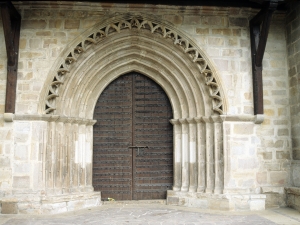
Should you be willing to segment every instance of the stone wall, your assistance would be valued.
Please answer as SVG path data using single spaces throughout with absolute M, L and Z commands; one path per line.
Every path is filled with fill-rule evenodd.
M 294 180 L 294 185 L 299 187 L 300 183 L 299 172 L 299 162 L 296 161 L 300 159 L 300 139 L 299 135 L 300 133 L 299 110 L 299 97 L 300 99 L 299 93 L 300 87 L 298 82 L 300 74 L 300 64 L 299 60 L 300 52 L 300 38 L 299 34 L 300 28 L 300 3 L 296 4 L 291 4 L 290 9 L 287 14 L 286 20 L 287 26 L 286 32 L 287 36 L 287 43 L 289 78 L 289 84 L 290 96 L 289 100 L 291 109 L 291 127 L 293 158 L 295 160 L 293 164 L 294 170 L 293 174 Z
M 205 53 L 217 75 L 218 82 L 223 86 L 224 108 L 223 134 L 224 138 L 224 193 L 237 196 L 242 193 L 248 196 L 241 203 L 228 208 L 239 210 L 252 208 L 246 203 L 252 194 L 267 194 L 266 206 L 284 205 L 284 187 L 290 185 L 291 149 L 291 132 L 290 114 L 294 119 L 292 124 L 297 124 L 293 106 L 290 113 L 289 106 L 293 101 L 289 102 L 287 58 L 284 14 L 276 13 L 273 18 L 263 63 L 265 118 L 263 124 L 254 124 L 252 90 L 252 79 L 249 30 L 249 21 L 258 10 L 231 8 L 205 7 L 193 7 L 157 6 L 126 4 L 77 3 L 67 2 L 52 3 L 42 2 L 30 3 L 14 2 L 22 17 L 17 94 L 16 113 L 20 118 L 24 115 L 44 115 L 44 89 L 50 85 L 49 74 L 54 74 L 57 69 L 57 65 L 69 52 L 72 47 L 70 43 L 83 38 L 82 34 L 97 25 L 129 12 L 138 15 L 146 15 L 169 24 L 184 33 Z M 6 58 L 5 51 L 0 51 L 0 197 L 11 197 L 15 191 L 26 192 L 44 191 L 46 187 L 40 187 L 39 179 L 40 168 L 45 161 L 39 159 L 41 153 L 36 151 L 37 145 L 45 144 L 41 139 L 49 140 L 49 123 L 44 121 L 30 122 L 26 119 L 21 119 L 9 124 L 3 121 L 6 75 Z M 290 65 L 297 53 L 289 46 L 293 43 L 288 37 L 289 68 L 290 80 L 295 84 L 291 79 L 295 76 L 297 70 L 295 65 Z M 0 43 L 1 49 L 5 49 L 3 30 L 0 25 Z M 298 91 L 291 86 L 290 93 L 297 95 Z M 296 151 L 296 145 L 297 141 L 293 141 L 293 147 Z M 56 139 L 53 144 L 60 142 Z M 294 125 L 292 132 L 296 132 Z M 45 131 L 47 137 L 42 136 Z M 294 24 L 291 18 L 290 24 Z M 37 132 L 40 128 L 43 132 Z
M 299 138 L 300 130 L 300 123 L 299 119 L 300 117 L 299 110 L 300 102 L 299 104 L 300 94 L 299 78 L 300 74 L 300 30 L 300 3 L 292 3 L 287 13 L 286 19 L 287 29 L 286 27 L 287 44 L 289 85 L 290 96 L 289 98 L 291 118 L 291 129 L 292 149 L 293 153 L 292 170 L 292 180 L 291 187 L 286 188 L 287 198 L 287 202 L 288 206 L 295 208 L 299 210 L 300 208 L 299 204 L 300 196 L 299 192 L 300 182 L 300 136 Z

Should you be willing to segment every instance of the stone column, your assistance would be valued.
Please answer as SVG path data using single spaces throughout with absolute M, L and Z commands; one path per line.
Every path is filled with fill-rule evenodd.
M 215 186 L 214 193 L 217 194 L 222 194 L 223 190 L 223 180 L 224 178 L 223 173 L 224 175 L 223 168 L 224 165 L 223 160 L 223 141 L 222 122 L 223 122 L 220 116 L 215 116 L 217 117 L 212 117 L 212 118 L 214 122 L 214 147 L 215 173 Z
M 71 181 L 71 150 L 73 145 L 72 140 L 72 123 L 74 119 L 72 118 L 67 118 L 65 122 L 65 132 L 64 150 L 65 154 L 64 152 L 63 166 L 63 193 L 65 193 L 70 192 L 70 188 L 71 184 L 70 179 Z
M 54 149 L 55 153 L 55 169 L 54 173 L 55 187 L 55 191 L 57 194 L 61 194 L 62 186 L 62 165 L 63 151 L 62 153 L 63 146 L 63 142 L 62 140 L 64 131 L 63 133 L 64 126 L 63 128 L 63 121 L 62 123 L 60 119 L 59 121 L 56 122 L 55 138 L 56 142 L 56 148 Z
M 198 181 L 197 192 L 201 192 L 202 194 L 205 190 L 206 184 L 206 145 L 205 147 L 206 141 L 206 135 L 204 122 L 201 117 L 197 117 L 194 119 L 197 125 L 197 155 L 198 161 L 197 159 L 198 166 L 197 164 L 198 170 Z
M 74 148 L 72 152 L 73 157 L 72 166 L 72 171 L 73 175 L 72 182 L 72 192 L 74 192 L 78 191 L 80 181 L 79 180 L 80 167 L 79 162 L 79 157 L 80 159 L 79 152 L 79 127 L 78 122 L 81 120 L 75 119 L 73 123 L 72 129 L 73 131 L 73 138 Z
M 180 120 L 173 119 L 169 121 L 173 124 L 173 150 L 174 148 L 173 155 L 173 166 L 174 172 L 173 190 L 176 191 L 180 191 L 181 187 L 181 164 L 182 154 L 181 149 L 182 145 L 181 143 L 182 139 L 181 129 L 181 125 L 179 121 Z
M 86 130 L 85 121 L 81 120 L 80 122 L 79 120 L 79 126 L 78 124 L 79 132 L 78 144 L 79 150 L 78 148 L 79 157 L 78 161 L 79 175 L 79 189 L 80 191 L 84 191 L 86 183 L 86 163 L 85 159 L 86 155 L 86 150 L 85 146 L 86 142 Z
M 215 177 L 214 170 L 214 127 L 211 118 L 205 117 L 203 117 L 204 122 L 205 120 L 206 126 L 206 188 L 205 192 L 208 193 L 213 193 L 214 187 L 214 181 Z
M 187 120 L 189 128 L 189 192 L 196 192 L 197 188 L 197 166 L 196 162 L 197 160 L 196 149 L 196 124 L 194 119 L 193 118 L 189 118 L 185 120 Z
M 75 174 L 74 176 L 75 171 L 74 170 L 75 166 L 74 161 L 75 163 L 75 159 L 76 141 L 76 133 L 74 129 L 75 125 L 75 123 L 74 125 L 75 120 L 72 120 L 70 126 L 70 131 L 69 135 L 70 139 L 69 154 L 69 168 L 70 172 L 69 177 L 70 175 L 69 182 L 69 190 L 71 193 L 74 188 L 74 180 Z
M 185 119 L 180 119 L 181 126 L 182 132 L 182 173 L 182 182 L 181 191 L 186 192 L 188 191 L 189 187 L 189 151 L 188 132 L 189 130 L 187 120 Z
M 92 191 L 94 190 L 92 184 L 93 166 L 92 161 L 93 163 L 93 126 L 96 122 L 96 120 L 89 120 L 87 123 L 86 128 L 88 137 L 87 138 L 87 146 L 86 167 L 86 186 L 87 184 L 86 190 L 88 191 Z
M 54 116 L 48 119 L 48 137 L 46 150 L 45 169 L 45 183 L 46 189 L 48 194 L 54 193 L 55 181 L 54 183 L 55 173 L 55 160 L 56 140 L 55 136 L 56 132 L 55 133 L 56 127 L 56 120 L 60 117 L 56 116 Z

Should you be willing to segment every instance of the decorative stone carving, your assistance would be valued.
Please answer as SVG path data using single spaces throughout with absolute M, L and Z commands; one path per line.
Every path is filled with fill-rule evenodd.
M 192 62 L 196 64 L 201 74 L 205 77 L 206 83 L 210 88 L 210 95 L 212 99 L 213 110 L 219 114 L 223 114 L 223 100 L 220 91 L 220 87 L 207 61 L 201 56 L 200 52 L 195 45 L 182 35 L 173 30 L 166 25 L 159 24 L 143 18 L 141 17 L 134 17 L 129 19 L 123 20 L 109 24 L 93 32 L 74 47 L 61 64 L 56 73 L 49 87 L 46 99 L 44 113 L 47 114 L 53 113 L 56 108 L 56 100 L 59 96 L 59 90 L 64 82 L 65 77 L 82 53 L 93 45 L 98 43 L 103 39 L 114 34 L 122 32 L 124 30 L 131 30 L 135 29 L 140 30 L 148 30 L 153 35 L 157 35 L 163 38 L 172 40 L 175 45 L 181 47 L 182 51 L 188 55 Z

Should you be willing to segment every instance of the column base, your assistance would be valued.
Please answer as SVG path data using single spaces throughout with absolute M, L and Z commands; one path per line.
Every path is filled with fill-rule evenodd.
M 300 213 L 300 188 L 298 187 L 288 187 L 286 188 L 285 188 L 287 199 L 287 206 L 295 209 L 299 211 Z
M 21 196 L 16 198 L 8 197 L 2 198 L 0 201 L 0 206 L 1 214 L 54 214 L 72 211 L 85 208 L 98 206 L 102 204 L 101 199 L 101 192 L 88 192 L 82 193 L 78 192 L 80 193 L 65 194 L 49 196 L 29 196 L 23 197 Z
M 189 207 L 193 207 L 203 209 L 217 210 L 230 211 L 250 211 L 265 210 L 265 203 L 266 195 L 262 194 L 218 194 L 196 193 L 190 193 L 175 191 L 167 191 L 167 204 L 170 205 L 184 206 Z

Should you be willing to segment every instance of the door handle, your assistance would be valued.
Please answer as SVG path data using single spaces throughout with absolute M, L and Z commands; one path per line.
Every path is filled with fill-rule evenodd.
M 140 148 L 148 148 L 148 146 L 130 146 L 127 148 L 137 148 L 138 149 L 138 153 L 137 156 L 140 156 L 140 150 L 139 152 Z

